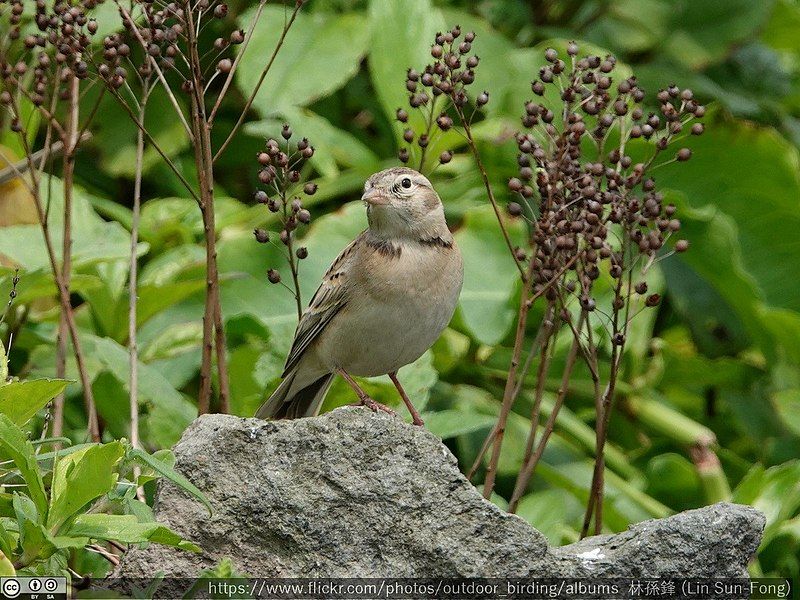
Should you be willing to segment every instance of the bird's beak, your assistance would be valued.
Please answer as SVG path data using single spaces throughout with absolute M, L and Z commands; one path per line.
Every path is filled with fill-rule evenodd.
M 372 188 L 364 192 L 362 196 L 363 201 L 372 205 L 385 205 L 389 203 L 388 199 L 383 195 L 376 188 Z

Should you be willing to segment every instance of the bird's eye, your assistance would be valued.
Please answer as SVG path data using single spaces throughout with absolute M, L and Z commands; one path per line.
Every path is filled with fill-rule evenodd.
M 410 179 L 406 177 L 402 179 L 401 184 L 402 187 L 407 189 L 411 187 L 412 183 Z

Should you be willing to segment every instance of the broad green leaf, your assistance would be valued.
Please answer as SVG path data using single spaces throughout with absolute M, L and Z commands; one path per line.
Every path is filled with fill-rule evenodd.
M 73 200 L 72 234 L 73 242 L 72 248 L 73 268 L 83 265 L 99 262 L 127 259 L 130 252 L 130 240 L 127 231 L 117 223 L 104 221 L 92 208 L 86 192 L 76 187 Z M 44 243 L 41 227 L 37 225 L 19 225 L 3 228 L 3 234 L 0 238 L 0 254 L 13 258 L 13 262 L 28 270 L 40 270 L 49 271 L 50 263 Z M 63 221 L 63 182 L 53 176 L 52 181 L 52 196 L 50 200 L 49 227 L 53 245 L 58 259 L 61 260 Z M 43 190 L 49 189 L 47 178 L 40 183 Z M 142 252 L 147 246 L 141 246 Z
M 434 41 L 436 32 L 444 30 L 445 22 L 441 12 L 433 6 L 431 0 L 406 0 L 402 2 L 370 0 L 368 12 L 372 36 L 369 48 L 368 63 L 373 86 L 388 118 L 393 120 L 397 108 L 408 108 L 408 93 L 405 87 L 406 69 L 413 68 L 419 71 L 431 61 L 430 48 Z M 414 111 L 409 111 L 413 121 L 421 125 L 423 118 Z M 400 131 L 400 124 L 394 121 L 396 130 Z
M 774 394 L 772 399 L 785 426 L 796 435 L 800 437 L 800 389 L 789 389 Z
M 0 414 L 0 454 L 13 461 L 23 479 L 27 485 L 27 492 L 40 515 L 47 515 L 48 505 L 41 474 L 36 459 L 33 448 L 25 433 L 10 419 L 5 414 Z
M 112 98 L 105 98 L 94 120 L 92 130 L 96 137 L 95 142 L 104 149 L 100 156 L 101 161 L 99 165 L 103 172 L 115 177 L 134 178 L 136 149 L 135 142 L 138 128 L 119 102 Z M 160 148 L 167 156 L 174 159 L 176 155 L 189 146 L 189 141 L 185 129 L 176 114 L 172 104 L 161 85 L 154 87 L 147 104 L 144 123 Z M 182 193 L 186 193 L 177 179 L 164 165 L 164 160 L 152 144 L 146 142 L 143 160 L 143 172 L 161 187 L 162 196 L 168 183 L 163 181 L 158 181 L 160 174 L 158 169 L 164 169 L 170 181 L 174 180 Z M 176 93 L 176 99 L 185 109 L 184 114 L 188 114 L 188 97 Z M 119 15 L 115 14 L 108 21 L 119 22 Z M 116 8 L 115 3 L 111 2 L 109 7 Z M 103 40 L 95 35 L 94 40 Z
M 23 425 L 52 399 L 63 391 L 70 381 L 55 379 L 34 379 L 23 381 L 14 381 L 0 387 L 0 413 L 6 416 L 17 425 Z
M 748 0 L 706 0 L 702 3 L 690 2 L 669 3 L 671 19 L 668 24 L 670 35 L 663 38 L 665 48 L 677 59 L 692 67 L 701 67 L 722 59 L 731 46 L 749 37 L 761 27 L 769 17 L 774 1 L 766 0 L 755 2 Z
M 765 350 L 770 349 L 770 340 L 760 323 L 760 315 L 758 309 L 763 297 L 755 277 L 745 264 L 746 248 L 742 245 L 741 224 L 725 214 L 722 208 L 708 206 L 702 209 L 691 209 L 680 195 L 672 194 L 668 198 L 679 207 L 682 224 L 681 236 L 689 240 L 692 245 L 687 252 L 669 259 L 673 262 L 681 262 L 712 287 L 717 299 L 722 298 L 723 302 L 711 312 L 723 315 L 735 314 L 741 325 L 737 325 L 735 321 L 721 322 L 716 316 L 709 317 L 711 333 L 717 325 L 741 331 Z M 692 288 L 679 280 L 674 287 L 679 311 L 691 315 L 691 322 L 695 322 L 701 317 L 694 312 L 699 309 L 692 304 L 694 298 L 683 295 Z M 664 268 L 668 290 L 682 270 L 672 267 L 667 261 Z M 714 301 L 714 296 L 701 297 L 700 302 Z M 710 328 L 708 321 L 704 327 Z
M 595 19 L 590 20 L 582 37 L 592 42 L 622 50 L 628 53 L 645 51 L 654 46 L 667 35 L 670 16 L 673 11 L 668 1 L 660 0 L 617 0 Z
M 425 427 L 435 435 L 443 439 L 447 439 L 489 428 L 493 426 L 496 420 L 495 416 L 473 412 L 473 413 L 449 409 L 435 412 L 426 412 L 421 415 L 425 423 Z
M 800 461 L 793 460 L 767 469 L 760 465 L 754 466 L 742 480 L 734 491 L 732 501 L 750 505 L 764 513 L 767 522 L 762 541 L 762 547 L 769 543 L 780 527 L 781 522 L 794 516 L 800 505 Z
M 13 494 L 6 492 L 0 492 L 0 516 L 5 517 L 10 517 L 14 516 L 14 511 L 12 502 L 13 500 Z
M 784 358 L 796 365 L 800 365 L 800 344 L 797 343 L 800 338 L 800 313 L 791 310 L 766 307 L 761 307 L 761 311 L 762 322 L 764 326 L 781 346 L 784 352 Z
M 336 91 L 357 72 L 361 58 L 366 50 L 369 37 L 368 23 L 360 13 L 330 14 L 301 10 L 289 32 L 256 97 L 254 108 L 265 115 L 286 107 L 307 105 Z M 251 94 L 276 46 L 285 21 L 291 13 L 291 6 L 266 5 L 236 73 L 237 84 L 246 97 Z M 254 6 L 240 16 L 240 22 L 244 28 L 248 27 L 258 9 Z
M 11 561 L 7 555 L 0 550 L 0 576 L 5 577 L 13 577 L 16 575 L 16 571 Z
M 19 493 L 14 493 L 12 501 L 18 525 L 19 535 L 19 544 L 22 550 L 22 554 L 18 560 L 23 565 L 28 565 L 37 558 L 46 559 L 57 550 L 43 524 L 44 515 L 39 512 L 31 499 Z
M 68 530 L 68 534 L 72 536 L 81 536 L 93 539 L 107 540 L 131 544 L 146 542 L 153 542 L 176 547 L 194 552 L 202 551 L 197 545 L 187 541 L 167 527 L 156 522 L 146 523 L 139 522 L 134 515 L 82 514 L 78 516 Z
M 515 319 L 518 284 L 520 277 L 510 252 L 503 239 L 499 224 L 490 205 L 468 210 L 461 228 L 454 234 L 463 257 L 464 267 L 464 283 L 460 298 L 460 310 L 464 323 L 476 339 L 487 345 L 495 345 L 505 337 Z M 506 219 L 505 223 L 514 243 L 521 243 L 523 225 L 522 221 Z
M 53 475 L 50 508 L 46 524 L 50 530 L 57 533 L 67 520 L 89 503 L 111 490 L 118 480 L 117 466 L 124 453 L 124 447 L 119 441 L 101 445 L 95 445 L 60 458 L 56 464 Z
M 173 427 L 185 428 L 194 417 L 187 414 L 192 411 L 190 402 L 183 397 L 157 369 L 140 362 L 139 367 L 139 392 L 143 398 L 149 399 L 160 412 L 161 418 L 167 419 Z M 128 350 L 110 338 L 102 338 L 94 336 L 84 336 L 85 352 L 99 362 L 121 382 L 127 386 L 129 379 L 129 357 Z
M 176 484 L 182 489 L 188 492 L 201 501 L 207 507 L 210 516 L 212 512 L 211 506 L 205 495 L 193 484 L 184 476 L 175 470 L 167 463 L 157 458 L 138 448 L 130 448 L 128 451 L 128 457 L 154 469 L 159 474 Z
M 562 489 L 548 489 L 523 496 L 515 513 L 527 521 L 541 533 L 546 536 L 549 542 L 554 545 L 561 545 L 566 524 L 581 516 L 584 508 L 573 495 Z
M 657 455 L 650 460 L 647 467 L 647 478 L 648 486 L 646 490 L 648 494 L 660 500 L 673 508 L 680 510 L 689 509 L 703 502 L 703 497 L 700 479 L 696 468 L 688 459 L 678 453 L 666 453 Z
M 797 149 L 793 147 L 774 130 L 749 125 L 713 123 L 704 135 L 687 138 L 684 143 L 694 151 L 690 162 L 665 165 L 658 175 L 659 180 L 671 189 L 680 190 L 694 209 L 710 205 L 733 218 L 741 252 L 737 258 L 756 282 L 768 305 L 800 311 L 800 287 L 794 263 L 797 254 L 796 233 L 800 227 L 800 213 L 797 209 L 797 200 L 800 196 L 800 159 Z M 698 252 L 707 257 L 702 246 L 705 242 L 700 238 L 684 256 L 689 261 L 691 253 Z
M 36 300 L 57 298 L 58 291 L 53 276 L 49 270 L 36 270 L 34 271 L 25 271 L 20 277 L 24 277 L 25 285 L 18 288 L 18 294 L 15 302 L 22 304 L 29 304 Z M 70 291 L 79 294 L 83 294 L 102 285 L 101 279 L 94 275 L 75 273 L 70 279 Z M 0 277 L 0 281 L 3 285 L 11 276 L 4 278 Z
M 800 39 L 798 39 L 797 32 L 800 27 L 800 6 L 795 0 L 778 0 L 769 20 L 761 34 L 763 41 L 775 49 L 800 52 Z
M 18 540 L 13 539 L 13 538 L 7 527 L 7 524 L 15 523 L 15 517 L 16 513 L 12 505 L 11 510 L 9 515 L 4 515 L 4 518 L 0 519 L 0 552 L 7 557 L 13 557 L 14 549 L 16 548 Z M 13 498 L 13 494 L 9 495 L 14 499 Z

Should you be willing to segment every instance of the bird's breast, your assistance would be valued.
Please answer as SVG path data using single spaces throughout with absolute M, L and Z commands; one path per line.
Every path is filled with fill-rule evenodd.
M 430 347 L 450 321 L 460 293 L 463 274 L 460 253 L 455 245 L 447 247 L 414 243 L 399 244 L 391 251 L 375 251 L 367 256 L 353 279 L 354 289 L 347 306 L 337 318 L 337 333 L 323 340 L 321 350 L 339 366 L 357 375 L 370 376 L 388 373 L 414 361 Z

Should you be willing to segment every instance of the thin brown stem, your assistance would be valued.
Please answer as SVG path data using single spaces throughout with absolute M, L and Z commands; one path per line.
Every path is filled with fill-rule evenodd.
M 213 155 L 211 147 L 210 131 L 202 89 L 203 73 L 199 53 L 192 12 L 187 10 L 187 41 L 193 84 L 191 97 L 192 111 L 192 126 L 195 138 L 194 153 L 200 189 L 200 199 L 199 204 L 203 220 L 206 251 L 206 297 L 203 321 L 203 336 L 200 378 L 201 382 L 198 403 L 198 414 L 204 414 L 210 411 L 211 390 L 212 346 L 216 346 L 217 367 L 220 393 L 220 410 L 227 410 L 229 403 L 229 385 L 225 352 L 226 345 L 219 290 L 219 278 L 217 262 L 215 212 L 214 207 L 214 192 Z
M 266 0 L 259 0 L 258 8 L 250 25 L 244 41 L 234 60 L 233 64 L 214 105 L 209 115 L 208 120 L 209 126 L 213 125 L 214 120 L 221 104 L 233 80 L 240 62 L 245 53 L 253 35 L 254 30 L 258 22 L 266 4 Z
M 100 442 L 100 436 L 91 383 L 86 366 L 67 286 L 64 284 L 60 264 L 57 257 L 47 222 L 47 217 L 41 198 L 39 173 L 34 162 L 33 153 L 23 132 L 19 137 L 24 150 L 29 172 L 31 176 L 31 191 L 41 228 L 50 265 L 58 290 L 61 307 L 66 319 L 66 326 L 72 342 L 78 371 L 88 412 L 87 416 L 89 432 L 93 442 Z M 19 109 L 12 96 L 11 107 L 14 115 L 19 118 Z
M 194 142 L 194 137 L 191 129 L 186 121 L 183 111 L 177 101 L 163 73 L 154 57 L 150 56 L 148 52 L 148 45 L 141 34 L 135 21 L 125 7 L 118 0 L 114 0 L 120 12 L 120 13 L 127 22 L 130 28 L 140 45 L 143 51 L 150 61 L 150 63 L 167 94 L 170 101 L 190 140 Z
M 469 122 L 466 118 L 461 107 L 454 103 L 455 109 L 463 127 L 468 144 L 478 167 L 486 192 L 494 211 L 505 242 L 509 250 L 523 282 L 527 282 L 528 276 L 516 256 L 513 244 L 504 223 L 498 204 L 496 200 L 485 168 L 472 133 L 471 126 Z
M 166 154 L 148 131 L 144 125 L 118 92 L 112 90 L 112 93 L 137 127 L 144 135 L 150 145 L 154 148 L 174 174 L 175 174 L 192 197 L 199 203 L 200 199 L 197 193 L 182 174 L 170 158 Z
M 532 304 L 529 300 L 530 294 L 528 286 L 523 283 L 520 300 L 512 357 L 504 390 L 503 400 L 495 429 L 492 445 L 492 450 L 484 481 L 483 494 L 486 499 L 490 498 L 494 486 L 507 420 L 516 397 L 514 391 L 516 387 L 517 373 L 523 346 L 527 322 L 527 317 Z M 533 272 L 535 262 L 531 259 L 527 271 L 523 273 L 523 281 L 529 280 Z
M 530 425 L 525 453 L 523 459 L 523 465 L 527 464 L 531 459 L 537 432 L 544 390 L 555 346 L 557 326 L 554 324 L 549 330 L 547 337 L 541 348 L 540 355 L 540 362 L 537 371 L 536 385 L 533 404 L 530 417 Z M 509 505 L 509 512 L 515 513 L 519 502 L 529 482 L 530 475 L 526 477 L 522 468 L 518 474 L 513 493 Z M 549 309 L 551 319 L 553 310 L 551 305 Z M 532 352 L 531 357 L 536 353 Z
M 624 319 L 624 323 L 620 329 L 620 310 L 615 308 L 612 319 L 612 345 L 611 364 L 608 384 L 602 396 L 602 402 L 597 403 L 595 462 L 590 492 L 581 532 L 582 538 L 588 535 L 593 513 L 595 524 L 594 530 L 595 536 L 602 531 L 605 462 L 604 457 L 604 449 L 607 438 L 613 399 L 617 383 L 628 323 L 627 313 Z M 630 303 L 631 289 L 631 276 L 628 272 L 627 295 L 625 306 L 627 311 Z M 619 277 L 615 290 L 615 300 L 621 297 L 623 278 Z M 623 336 L 619 344 L 616 339 L 618 335 Z M 625 252 L 623 242 L 623 257 Z
M 134 448 L 140 447 L 139 426 L 138 381 L 138 345 L 137 341 L 138 303 L 138 258 L 137 254 L 139 238 L 139 229 L 141 205 L 141 188 L 143 167 L 144 145 L 144 132 L 137 128 L 136 157 L 130 243 L 128 339 L 129 355 L 129 396 L 130 442 Z M 147 78 L 144 83 L 143 94 L 138 117 L 140 122 L 144 122 L 147 102 L 150 94 L 150 82 Z M 138 477 L 138 472 L 135 472 L 135 481 Z
M 527 462 L 523 464 L 520 474 L 522 478 L 518 478 L 518 483 L 515 487 L 513 508 L 516 510 L 519 500 L 527 487 L 527 485 L 541 458 L 551 435 L 554 430 L 556 420 L 568 390 L 569 381 L 573 371 L 579 350 L 579 342 L 578 338 L 574 338 L 568 354 L 562 375 L 560 386 L 557 392 L 553 408 L 544 427 L 541 438 L 535 450 Z M 581 319 L 579 329 L 582 327 L 583 322 Z
M 260 74 L 258 82 L 248 98 L 238 118 L 236 123 L 216 153 L 213 157 L 213 162 L 216 162 L 228 146 L 244 121 L 266 76 L 274 63 L 275 59 L 283 44 L 287 34 L 295 20 L 303 4 L 303 1 L 298 0 L 290 17 L 284 26 L 277 43 L 269 60 Z

